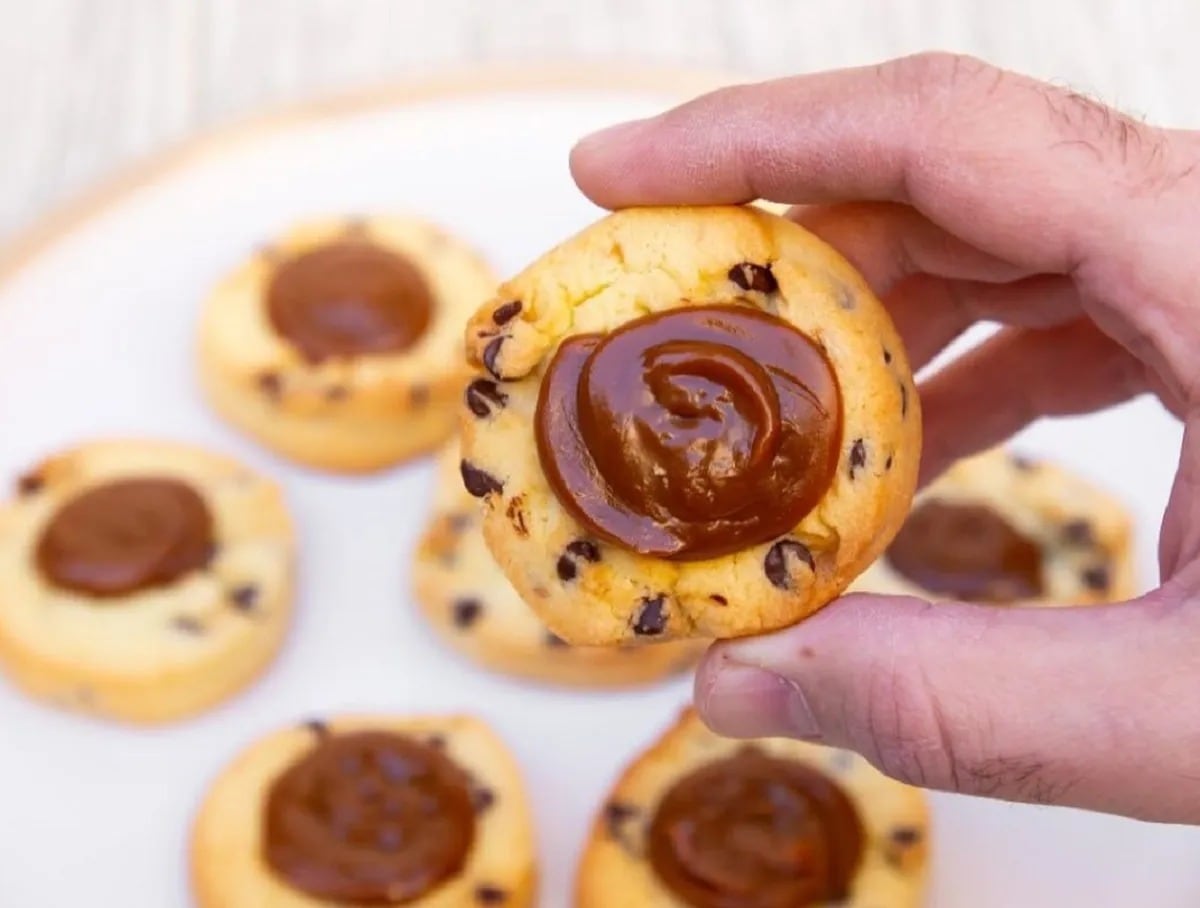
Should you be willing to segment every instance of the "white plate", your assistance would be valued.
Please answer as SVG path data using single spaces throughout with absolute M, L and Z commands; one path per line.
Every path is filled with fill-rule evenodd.
M 299 520 L 302 550 L 298 623 L 282 656 L 260 685 L 199 720 L 151 731 L 133 730 L 53 711 L 0 686 L 0 905 L 161 907 L 187 904 L 186 845 L 190 817 L 209 780 L 239 748 L 269 728 L 338 710 L 473 710 L 490 719 L 517 752 L 534 796 L 544 870 L 543 905 L 562 907 L 590 815 L 618 769 L 671 719 L 690 694 L 686 680 L 632 694 L 568 693 L 510 681 L 474 669 L 432 642 L 410 603 L 408 560 L 420 527 L 431 470 L 424 464 L 365 481 L 333 478 L 291 468 L 243 440 L 211 416 L 198 397 L 192 366 L 192 331 L 201 300 L 218 276 L 295 217 L 404 208 L 433 217 L 482 247 L 507 274 L 597 215 L 573 187 L 565 165 L 573 139 L 595 126 L 660 108 L 683 83 L 659 81 L 656 92 L 613 87 L 637 84 L 627 71 L 606 76 L 565 74 L 552 82 L 485 76 L 451 90 L 415 92 L 241 132 L 160 169 L 154 179 L 69 222 L 0 288 L 0 476 L 9 477 L 46 452 L 94 434 L 154 433 L 233 452 L 283 479 Z M 1200 904 L 1200 830 L 1159 827 L 1078 812 L 1011 806 L 938 795 L 933 906 L 1057 906 L 1182 908 Z M 1094 419 L 1035 426 L 1023 439 L 1026 450 L 1055 457 L 1112 486 L 1138 511 L 1143 576 L 1154 578 L 1153 544 L 1180 439 L 1178 425 L 1143 400 Z

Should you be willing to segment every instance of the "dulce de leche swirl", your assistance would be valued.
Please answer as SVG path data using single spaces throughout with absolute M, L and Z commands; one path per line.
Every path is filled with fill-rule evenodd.
M 190 485 L 174 478 L 140 477 L 113 481 L 90 488 L 66 502 L 52 517 L 42 533 L 34 555 L 41 575 L 55 586 L 97 598 L 113 598 L 172 583 L 184 575 L 205 566 L 212 556 L 214 537 L 213 518 L 203 497 Z
M 730 304 L 678 308 L 638 318 L 605 335 L 581 334 L 563 340 L 542 382 L 536 413 L 536 440 L 542 468 L 560 502 L 584 527 L 599 537 L 639 553 L 678 560 L 698 560 L 732 553 L 791 530 L 825 494 L 837 464 L 841 432 L 841 397 L 835 374 L 823 351 L 802 332 L 781 319 L 751 306 Z
M 400 905 L 418 899 L 461 871 L 474 841 L 475 821 L 470 782 L 465 772 L 437 749 L 405 736 L 380 730 L 328 736 L 278 777 L 268 793 L 263 832 L 263 858 L 272 871 L 291 886 L 320 900 L 357 905 Z
M 650 824 L 647 845 L 650 864 L 663 883 L 684 902 L 697 908 L 792 908 L 836 902 L 846 898 L 862 856 L 864 837 L 862 823 L 847 795 L 826 775 L 798 761 L 773 757 L 750 747 L 731 757 L 705 765 L 676 783 L 662 799 Z

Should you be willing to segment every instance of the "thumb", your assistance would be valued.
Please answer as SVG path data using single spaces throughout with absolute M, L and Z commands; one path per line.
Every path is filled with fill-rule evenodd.
M 1200 662 L 1188 643 L 1200 626 L 1183 601 L 1192 597 L 1179 585 L 1125 605 L 1078 608 L 1030 608 L 931 603 L 911 598 L 850 594 L 796 626 L 771 635 L 717 643 L 708 653 L 695 681 L 698 712 L 716 732 L 732 737 L 797 737 L 858 751 L 889 776 L 918 786 L 1021 801 L 1070 805 L 1160 820 L 1200 820 L 1200 771 L 1194 754 L 1200 751 L 1200 713 L 1192 693 L 1200 679 Z

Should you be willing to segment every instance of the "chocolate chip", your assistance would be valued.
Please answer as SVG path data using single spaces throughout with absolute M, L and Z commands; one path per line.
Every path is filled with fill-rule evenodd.
M 1077 519 L 1066 522 L 1062 528 L 1062 538 L 1066 544 L 1074 546 L 1089 546 L 1095 544 L 1095 539 L 1091 523 L 1084 519 Z
M 1100 592 L 1105 592 L 1109 589 L 1111 580 L 1109 568 L 1105 565 L 1095 565 L 1084 570 L 1081 575 L 1082 581 L 1086 588 L 1093 591 Z
M 24 496 L 32 495 L 40 491 L 45 486 L 45 481 L 42 476 L 37 473 L 29 473 L 19 477 L 16 483 L 17 495 Z
M 810 570 L 815 570 L 814 559 L 808 547 L 796 540 L 785 539 L 777 542 L 770 548 L 764 559 L 764 572 L 769 582 L 778 589 L 787 590 L 791 588 L 791 580 L 789 564 L 789 557 L 804 562 Z
M 337 402 L 343 400 L 349 395 L 349 391 L 345 386 L 339 385 L 333 385 L 326 389 L 325 394 L 326 399 L 331 402 Z
M 623 824 L 640 813 L 640 809 L 636 806 L 616 801 L 610 801 L 604 807 L 604 819 L 609 835 L 614 838 L 620 838 Z
M 494 805 L 496 798 L 494 793 L 491 789 L 481 786 L 476 785 L 471 792 L 472 803 L 476 813 L 484 813 Z
M 461 629 L 466 629 L 473 625 L 481 616 L 483 608 L 482 602 L 478 598 L 469 597 L 456 599 L 452 605 L 452 612 L 454 625 Z
M 709 599 L 719 605 L 724 606 L 728 605 L 728 600 L 724 595 L 716 594 L 710 594 Z
M 172 621 L 172 627 L 176 630 L 181 633 L 194 636 L 199 636 L 205 634 L 205 628 L 203 623 L 199 620 L 191 616 L 176 616 Z
M 575 562 L 565 554 L 560 556 L 556 564 L 556 572 L 559 579 L 565 583 L 574 580 L 577 575 L 577 568 Z
M 494 493 L 502 492 L 504 484 L 490 474 L 476 467 L 467 461 L 462 459 L 460 466 L 460 472 L 466 489 L 473 497 L 482 498 Z
M 475 898 L 480 904 L 489 905 L 496 905 L 503 904 L 507 899 L 507 895 L 506 891 L 497 887 L 486 884 L 481 884 L 475 888 Z
M 849 455 L 849 476 L 852 481 L 855 477 L 856 471 L 866 465 L 866 449 L 865 444 L 862 438 L 857 438 L 852 444 Z
M 890 471 L 893 465 L 893 461 L 894 459 L 892 454 L 889 454 L 886 459 L 884 467 L 885 471 Z
M 585 561 L 593 563 L 599 562 L 601 558 L 599 547 L 593 541 L 586 539 L 578 539 L 573 541 L 566 546 L 566 551 L 572 555 Z
M 497 361 L 501 348 L 506 338 L 503 336 L 499 336 L 489 341 L 484 350 L 482 358 L 483 364 L 489 373 L 497 379 L 503 380 L 503 377 L 498 370 Z
M 330 734 L 330 730 L 327 724 L 323 721 L 319 719 L 314 719 L 305 722 L 303 727 L 319 738 L 327 738 Z
M 214 543 L 210 543 L 207 547 L 205 554 L 204 566 L 205 568 L 209 567 L 216 558 L 220 552 L 220 548 L 218 544 Z
M 515 300 L 498 306 L 493 312 L 492 317 L 493 322 L 498 326 L 505 325 L 514 318 L 522 311 L 523 305 L 520 300 Z
M 243 612 L 249 612 L 254 610 L 258 602 L 260 593 L 258 587 L 252 584 L 243 584 L 232 589 L 229 593 L 229 599 L 236 609 Z
M 568 646 L 567 642 L 551 631 L 547 631 L 545 637 L 545 642 L 548 647 L 555 648 L 567 648 Z
M 491 415 L 493 411 L 502 409 L 508 403 L 508 395 L 503 392 L 496 383 L 490 380 L 481 378 L 473 381 L 468 385 L 465 394 L 465 401 L 468 408 L 474 415 L 480 418 L 485 418 Z
M 890 364 L 892 361 L 892 354 L 887 348 L 883 348 L 883 357 L 885 364 Z
M 1034 470 L 1038 464 L 1033 460 L 1023 455 L 1014 453 L 1010 457 L 1012 465 L 1015 469 L 1021 472 L 1028 472 Z
M 664 632 L 667 622 L 667 617 L 664 605 L 665 598 L 662 594 L 652 598 L 644 598 L 639 612 L 633 626 L 634 633 L 640 636 L 656 636 Z
M 439 750 L 443 750 L 446 745 L 446 740 L 444 736 L 438 734 L 434 734 L 427 737 L 426 744 L 430 747 Z
M 911 846 L 919 842 L 922 838 L 922 833 L 920 829 L 913 827 L 901 826 L 893 829 L 890 834 L 890 838 L 892 842 L 898 845 L 906 847 Z
M 428 403 L 430 396 L 430 390 L 427 384 L 414 384 L 410 390 L 410 403 L 415 408 L 422 408 Z
M 528 536 L 529 532 L 526 523 L 525 516 L 522 506 L 524 501 L 523 496 L 517 495 L 509 503 L 506 509 L 506 514 L 517 535 L 523 538 Z
M 567 583 L 577 576 L 578 570 L 576 562 L 580 560 L 596 564 L 601 558 L 600 550 L 597 544 L 587 539 L 575 539 L 565 547 L 565 553 L 557 560 L 556 569 L 559 579 Z
M 257 384 L 260 391 L 267 396 L 273 399 L 277 399 L 281 396 L 282 390 L 282 380 L 279 374 L 274 372 L 263 372 L 257 378 Z
M 747 262 L 743 262 L 733 266 L 728 272 L 728 278 L 743 290 L 767 293 L 775 293 L 778 289 L 778 284 L 770 265 L 763 266 Z
M 901 401 L 901 416 L 906 417 L 908 410 L 908 388 L 902 379 L 898 384 Z

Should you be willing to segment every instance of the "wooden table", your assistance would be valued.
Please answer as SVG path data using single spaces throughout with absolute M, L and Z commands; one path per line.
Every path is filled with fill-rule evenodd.
M 288 101 L 324 95 L 460 63 L 502 60 L 642 60 L 734 71 L 760 76 L 862 63 L 931 48 L 962 50 L 1093 93 L 1132 112 L 1175 125 L 1197 125 L 1196 86 L 1200 85 L 1200 57 L 1193 48 L 1200 29 L 1200 5 L 1193 0 L 592 0 L 87 0 L 0 0 L 0 234 L 6 234 L 116 168 L 200 130 Z

